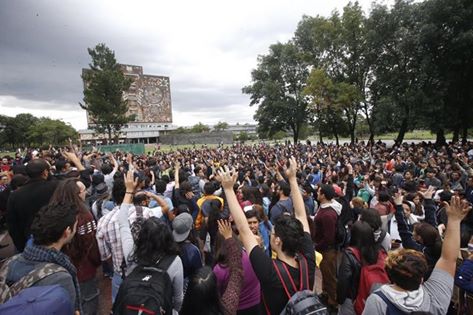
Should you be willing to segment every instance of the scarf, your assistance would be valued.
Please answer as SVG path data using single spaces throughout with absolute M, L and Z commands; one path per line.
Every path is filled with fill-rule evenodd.
M 76 295 L 75 304 L 75 309 L 82 312 L 81 305 L 80 290 L 78 281 L 77 276 L 77 271 L 75 267 L 71 262 L 68 256 L 61 252 L 56 250 L 33 244 L 25 247 L 23 254 L 24 258 L 31 261 L 43 262 L 54 263 L 66 269 L 70 273 L 72 277 Z

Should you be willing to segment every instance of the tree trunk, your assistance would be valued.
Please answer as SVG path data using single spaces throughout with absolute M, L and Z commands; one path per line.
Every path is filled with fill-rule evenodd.
M 107 127 L 108 139 L 108 144 L 111 144 L 112 142 L 112 134 L 111 127 Z
M 335 136 L 336 142 L 337 147 L 339 144 L 339 140 L 338 131 L 336 127 L 335 128 L 335 124 L 333 124 L 333 126 L 332 130 L 333 134 Z
M 453 132 L 452 142 L 454 142 L 455 143 L 459 141 L 459 139 L 460 127 L 455 127 L 454 131 Z
M 466 144 L 468 140 L 468 129 L 467 127 L 463 127 L 462 130 L 462 144 Z
M 402 144 L 402 143 L 404 139 L 405 134 L 407 131 L 408 119 L 406 116 L 402 121 L 398 135 L 395 141 L 398 144 Z
M 293 137 L 294 145 L 296 145 L 299 137 L 299 130 L 300 130 L 294 123 L 293 125 L 292 123 L 291 128 L 293 132 Z
M 350 144 L 353 144 L 351 145 L 355 144 L 355 128 L 349 128 L 351 129 L 350 132 Z
M 436 133 L 436 140 L 435 144 L 438 146 L 440 146 L 446 144 L 446 140 L 444 132 L 444 129 L 439 129 Z
M 370 120 L 367 116 L 366 122 L 367 121 L 369 129 L 370 136 L 369 137 L 369 143 L 373 144 L 374 142 L 374 130 L 373 125 L 371 119 Z

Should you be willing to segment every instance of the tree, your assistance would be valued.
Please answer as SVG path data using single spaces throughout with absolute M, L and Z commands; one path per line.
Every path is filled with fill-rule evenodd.
M 217 131 L 224 131 L 229 128 L 229 124 L 225 122 L 219 122 L 214 126 L 214 130 Z
M 351 116 L 355 114 L 351 110 L 351 104 L 356 101 L 358 97 L 356 87 L 345 82 L 339 83 L 335 83 L 326 73 L 323 69 L 313 69 L 310 74 L 306 88 L 304 90 L 304 94 L 311 100 L 310 107 L 315 118 L 314 122 L 318 128 L 319 136 L 319 141 L 323 143 L 323 135 L 328 133 L 334 136 L 338 145 L 339 141 L 339 136 L 346 133 L 348 124 L 351 127 L 356 124 L 352 121 L 357 119 Z M 342 118 L 345 116 L 347 121 Z
M 473 3 L 468 0 L 430 0 L 421 4 L 422 24 L 419 34 L 419 45 L 422 50 L 422 69 L 430 79 L 424 87 L 424 94 L 426 101 L 420 112 L 421 117 L 429 117 L 425 125 L 437 134 L 437 144 L 445 143 L 444 129 L 453 130 L 453 141 L 458 141 L 461 133 L 462 140 L 466 142 L 468 128 L 472 126 L 473 116 L 473 92 L 470 85 L 473 80 L 473 61 L 471 57 L 473 53 Z
M 57 120 L 44 117 L 38 118 L 27 113 L 19 114 L 15 117 L 9 117 L 0 115 L 0 124 L 4 125 L 0 135 L 0 143 L 3 145 L 8 144 L 12 150 L 22 146 L 40 146 L 46 144 L 59 145 L 66 144 L 69 138 L 76 139 L 78 135 L 76 129 L 60 120 Z
M 190 130 L 191 133 L 200 133 L 209 132 L 210 130 L 210 128 L 206 125 L 202 124 L 204 123 L 199 122 L 199 123 L 194 125 Z
M 37 122 L 28 128 L 28 139 L 33 143 L 39 146 L 46 144 L 62 145 L 67 143 L 68 139 L 76 139 L 78 135 L 76 130 L 71 126 L 67 124 L 60 120 L 56 120 L 44 117 L 40 117 Z
M 92 63 L 89 64 L 90 70 L 84 71 L 81 78 L 85 81 L 83 104 L 79 103 L 81 107 L 87 111 L 90 118 L 93 123 L 93 128 L 99 133 L 107 132 L 109 142 L 112 142 L 112 132 L 115 137 L 115 142 L 118 143 L 119 132 L 123 126 L 129 122 L 134 120 L 134 116 L 127 116 L 128 108 L 127 101 L 123 99 L 123 93 L 129 89 L 132 80 L 125 77 L 119 65 L 116 61 L 114 52 L 108 48 L 105 44 L 98 44 L 94 49 L 88 48 L 88 52 L 92 59 Z
M 30 146 L 29 135 L 28 136 L 29 127 L 35 124 L 39 119 L 28 113 L 22 113 L 12 117 L 8 117 L 4 116 L 1 122 L 5 125 L 2 133 L 5 139 L 5 142 L 9 144 L 11 148 L 15 148 L 19 146 Z
M 418 42 L 418 34 L 421 21 L 419 14 L 419 4 L 404 0 L 397 0 L 390 11 L 386 6 L 374 5 L 369 19 L 370 45 L 373 52 L 378 57 L 374 65 L 373 74 L 376 79 L 376 85 L 382 98 L 390 98 L 396 109 L 397 119 L 400 123 L 396 142 L 401 143 L 405 134 L 413 125 L 413 120 L 415 116 L 415 108 L 423 102 L 423 87 L 428 78 L 421 69 L 422 54 Z
M 242 89 L 243 93 L 250 95 L 250 106 L 258 106 L 254 119 L 258 122 L 258 133 L 262 134 L 266 133 L 270 138 L 276 131 L 292 130 L 294 143 L 298 141 L 301 128 L 308 118 L 309 111 L 307 107 L 308 103 L 306 98 L 302 93 L 308 74 L 308 69 L 307 64 L 303 59 L 303 55 L 291 41 L 285 44 L 279 43 L 271 45 L 269 54 L 258 57 L 258 67 L 252 71 L 252 84 L 247 86 Z
M 341 89 L 339 96 L 345 93 L 346 97 L 343 100 L 343 111 L 352 143 L 355 141 L 355 131 L 359 113 L 362 109 L 371 131 L 370 139 L 374 137 L 369 108 L 373 107 L 368 96 L 369 87 L 372 81 L 368 47 L 366 37 L 366 18 L 361 7 L 358 2 L 350 3 L 344 7 L 342 16 L 335 10 L 329 18 L 304 16 L 297 28 L 295 35 L 295 41 L 298 47 L 303 51 L 307 61 L 316 69 L 323 69 L 337 87 Z M 319 129 L 323 127 L 319 124 Z

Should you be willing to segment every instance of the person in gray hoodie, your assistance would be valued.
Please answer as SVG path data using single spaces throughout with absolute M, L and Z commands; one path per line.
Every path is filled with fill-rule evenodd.
M 458 197 L 452 197 L 451 203 L 446 205 L 448 219 L 448 223 L 442 248 L 442 253 L 429 279 L 424 282 L 424 275 L 428 269 L 427 261 L 421 252 L 408 249 L 402 249 L 390 252 L 386 260 L 385 267 L 392 284 L 384 285 L 370 295 L 365 304 L 364 315 L 390 314 L 446 314 L 452 297 L 457 258 L 460 248 L 460 223 L 472 208 Z

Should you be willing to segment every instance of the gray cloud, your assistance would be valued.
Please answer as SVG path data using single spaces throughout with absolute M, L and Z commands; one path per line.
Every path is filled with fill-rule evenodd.
M 117 62 L 141 65 L 145 73 L 170 76 L 173 107 L 179 115 L 189 112 L 188 117 L 208 118 L 211 122 L 220 120 L 250 122 L 255 108 L 248 108 L 249 96 L 241 94 L 241 88 L 249 83 L 251 69 L 256 66 L 257 55 L 267 52 L 269 44 L 290 39 L 302 14 L 327 14 L 335 7 L 341 8 L 348 1 L 338 0 L 328 4 L 323 4 L 309 0 L 302 0 L 289 4 L 285 1 L 232 2 L 204 1 L 197 3 L 189 2 L 184 9 L 180 3 L 153 1 L 69 1 L 1 0 L 0 5 L 0 95 L 10 102 L 0 103 L 4 109 L 13 108 L 21 104 L 22 108 L 34 110 L 44 109 L 44 115 L 48 115 L 48 110 L 77 111 L 82 95 L 81 69 L 88 66 L 90 59 L 86 49 L 103 41 L 116 52 Z M 174 114 L 174 121 L 179 121 Z

